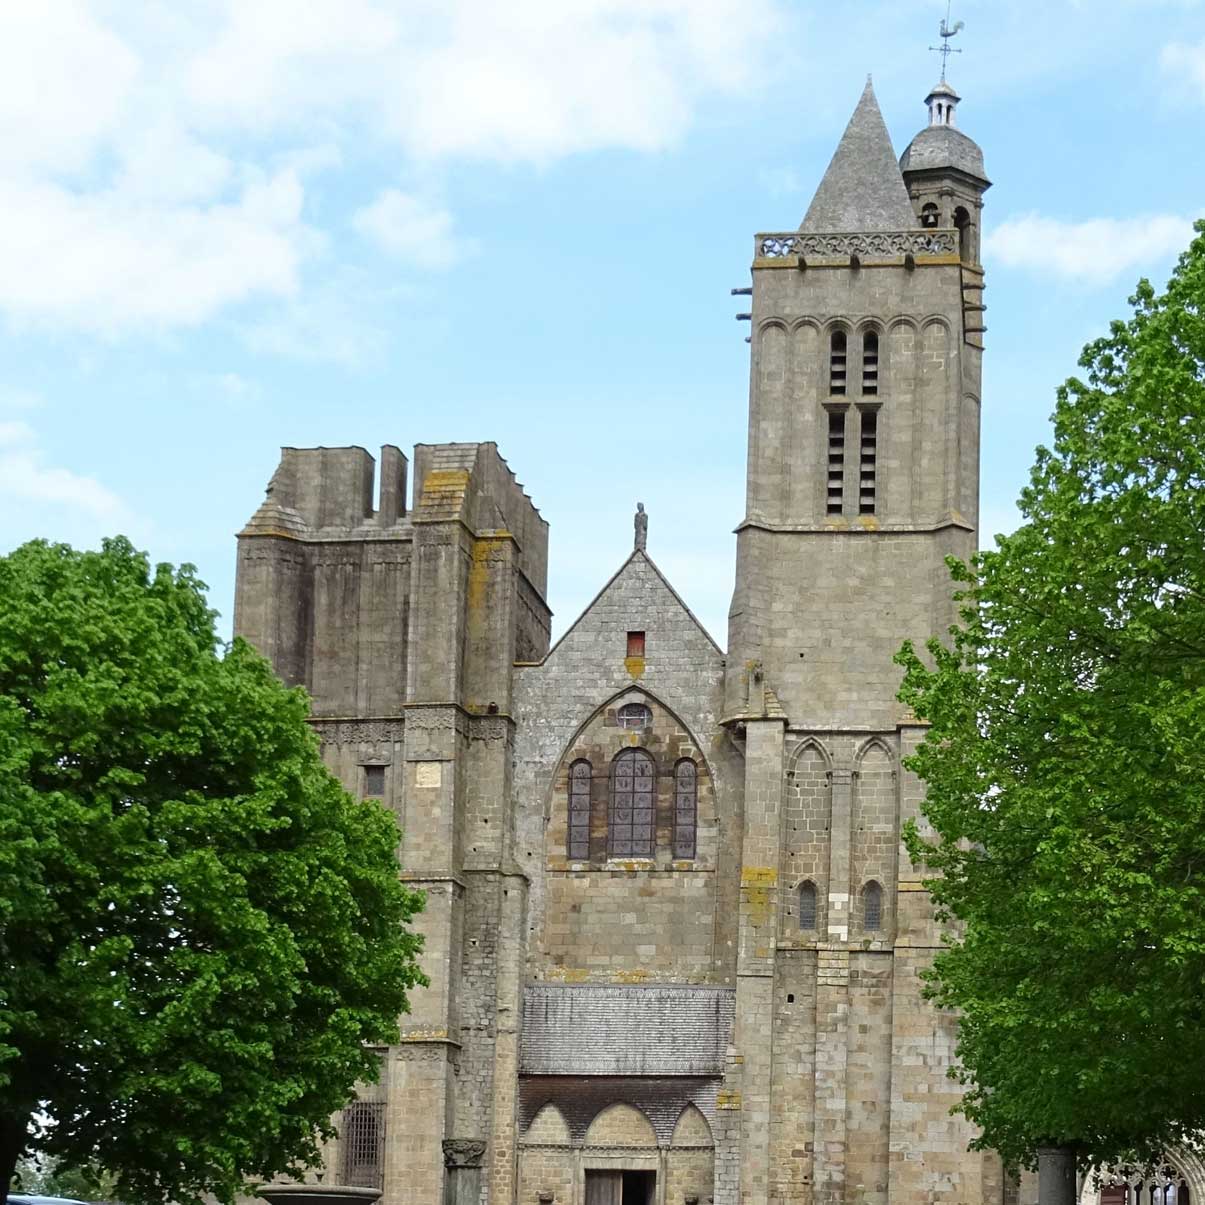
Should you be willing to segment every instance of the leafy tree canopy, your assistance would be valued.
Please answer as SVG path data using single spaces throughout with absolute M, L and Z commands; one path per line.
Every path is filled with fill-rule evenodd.
M 100 1165 L 115 1172 L 123 1199 L 191 1201 L 205 1191 L 230 1200 L 245 1176 L 265 1177 L 316 1159 L 316 1138 L 359 1080 L 376 1078 L 375 1057 L 366 1044 L 392 1041 L 411 986 L 424 981 L 415 960 L 420 940 L 405 926 L 422 902 L 398 881 L 396 823 L 378 804 L 352 800 L 324 767 L 308 725 L 306 694 L 283 687 L 262 658 L 240 640 L 220 654 L 202 588 L 189 567 L 155 569 L 122 538 L 93 553 L 33 541 L 0 560 L 0 1195 L 23 1148 L 76 1167 Z
M 983 1129 L 982 1146 L 999 1149 L 1012 1163 L 1031 1163 L 1037 1144 L 1072 1145 L 1085 1159 L 1149 1158 L 1205 1129 L 1205 223 L 1161 296 L 1144 280 L 1131 300 L 1133 316 L 1087 347 L 1079 363 L 1086 373 L 1058 390 L 1052 449 L 1041 448 L 1020 505 L 1025 524 L 968 567 L 951 563 L 961 590 L 961 620 L 948 647 L 932 641 L 925 661 L 906 645 L 897 659 L 906 669 L 901 697 L 932 727 L 910 765 L 927 783 L 926 826 L 911 830 L 911 854 L 941 875 L 929 885 L 942 917 L 957 922 L 958 941 L 939 955 L 929 989 L 939 1004 L 960 1010 L 959 1075 L 968 1089 L 960 1109 Z

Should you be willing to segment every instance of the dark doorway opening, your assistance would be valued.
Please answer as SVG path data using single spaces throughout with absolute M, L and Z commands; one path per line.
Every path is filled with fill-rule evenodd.
M 625 1170 L 622 1174 L 622 1196 L 621 1205 L 654 1205 L 656 1173 L 650 1170 Z
M 656 1173 L 651 1170 L 608 1170 L 586 1170 L 586 1205 L 655 1205 Z

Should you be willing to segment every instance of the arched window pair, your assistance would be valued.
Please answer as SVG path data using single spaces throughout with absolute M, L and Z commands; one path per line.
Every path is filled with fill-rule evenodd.
M 862 892 L 862 929 L 864 933 L 879 932 L 882 927 L 882 889 L 880 884 L 872 880 L 865 885 Z M 809 880 L 801 883 L 798 889 L 798 921 L 800 931 L 816 930 L 818 922 L 818 900 L 816 885 Z
M 830 336 L 830 396 L 845 396 L 848 391 L 848 363 L 849 341 L 847 332 L 842 329 L 835 329 Z M 862 336 L 861 391 L 862 396 L 877 396 L 879 375 L 879 333 L 873 329 L 867 329 Z
M 612 762 L 608 786 L 606 849 L 608 857 L 651 857 L 655 854 L 657 777 L 654 759 L 645 749 L 630 748 L 622 751 Z M 673 830 L 672 850 L 674 859 L 693 859 L 696 855 L 697 811 L 697 765 L 686 757 L 677 762 L 674 773 Z M 590 856 L 590 839 L 593 767 L 587 759 L 579 759 L 570 766 L 567 853 L 571 860 L 588 860 Z

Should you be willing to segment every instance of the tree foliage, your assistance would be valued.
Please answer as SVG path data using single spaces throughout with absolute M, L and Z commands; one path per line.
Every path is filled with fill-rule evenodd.
M 18 1161 L 11 1191 L 26 1194 L 52 1196 L 81 1201 L 106 1201 L 115 1199 L 117 1191 L 116 1180 L 113 1175 L 94 1165 L 83 1167 L 71 1167 L 59 1160 L 22 1156 Z
M 968 1089 L 960 1109 L 983 1129 L 981 1145 L 1028 1164 L 1038 1144 L 1074 1145 L 1084 1159 L 1146 1158 L 1205 1129 L 1205 223 L 1160 296 L 1143 280 L 1131 302 L 1133 314 L 1083 351 L 1080 377 L 1058 390 L 1052 449 L 1041 448 L 1020 504 L 1024 525 L 968 567 L 953 562 L 962 615 L 948 645 L 931 642 L 927 661 L 906 645 L 898 658 L 906 673 L 901 696 L 931 728 L 910 765 L 927 783 L 926 823 L 909 835 L 912 854 L 940 875 L 929 885 L 942 917 L 955 921 L 958 939 L 938 956 L 929 990 L 939 1004 L 961 1010 L 957 1073 Z
M 316 1158 L 316 1137 L 359 1080 L 376 1078 L 371 1044 L 394 1040 L 410 987 L 423 981 L 415 960 L 420 940 L 405 926 L 422 902 L 397 877 L 395 822 L 378 804 L 351 799 L 321 763 L 304 692 L 283 687 L 260 656 L 238 639 L 223 654 L 216 646 L 212 613 L 190 568 L 151 567 L 125 540 L 117 539 L 90 553 L 34 541 L 0 560 L 0 1195 L 23 1147 L 74 1167 L 103 1166 L 117 1174 L 123 1199 L 188 1201 L 207 1191 L 229 1200 L 245 1176 L 265 1177 Z

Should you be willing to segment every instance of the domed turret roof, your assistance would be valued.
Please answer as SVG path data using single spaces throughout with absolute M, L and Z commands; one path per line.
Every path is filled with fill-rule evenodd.
M 901 156 L 899 165 L 902 172 L 939 169 L 956 169 L 986 181 L 982 149 L 973 140 L 952 125 L 929 125 L 917 134 Z

